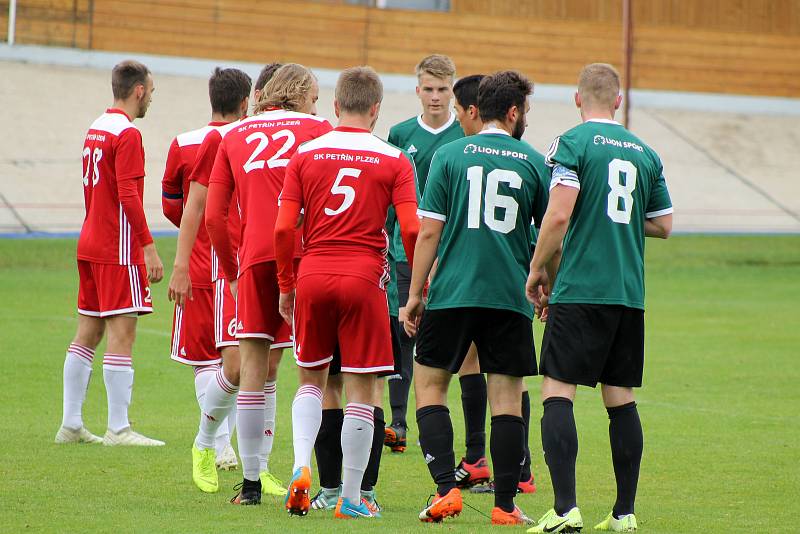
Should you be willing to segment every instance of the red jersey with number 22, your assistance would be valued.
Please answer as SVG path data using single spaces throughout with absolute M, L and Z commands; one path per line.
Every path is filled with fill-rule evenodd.
M 240 121 L 224 135 L 218 151 L 210 181 L 235 186 L 242 220 L 242 239 L 239 251 L 239 274 L 258 262 L 275 261 L 274 230 L 278 208 L 278 198 L 283 186 L 286 167 L 291 157 L 301 144 L 318 137 L 330 131 L 332 127 L 326 119 L 312 115 L 279 109 L 267 111 Z
M 413 165 L 401 150 L 385 142 L 363 129 L 338 127 L 333 131 L 298 148 L 287 169 L 281 199 L 299 202 L 305 211 L 303 230 L 304 255 L 297 278 L 312 274 L 330 274 L 358 276 L 384 287 L 388 280 L 388 266 L 386 260 L 388 241 L 384 228 L 388 206 L 417 201 Z

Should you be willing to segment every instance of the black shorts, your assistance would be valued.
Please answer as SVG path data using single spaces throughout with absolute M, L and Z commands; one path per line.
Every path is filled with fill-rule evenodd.
M 536 358 L 531 319 L 518 312 L 489 308 L 469 307 L 425 311 L 418 329 L 415 360 L 422 365 L 449 370 L 453 375 L 459 371 L 472 341 L 476 344 L 481 372 L 514 376 L 533 376 L 537 374 Z
M 377 373 L 377 377 L 383 377 L 393 375 L 400 373 L 401 367 L 400 328 L 398 318 L 390 315 L 389 318 L 391 338 L 392 347 L 394 362 L 394 369 L 390 372 Z M 334 376 L 341 373 L 341 359 L 338 345 L 334 350 L 333 359 L 329 364 L 328 373 L 329 376 Z
M 596 387 L 597 383 L 622 387 L 641 387 L 644 361 L 644 310 L 618 305 L 582 304 L 562 303 L 550 305 L 542 346 L 540 366 L 541 374 L 566 383 Z
M 395 264 L 398 292 L 399 307 L 404 307 L 407 303 L 409 293 L 411 278 L 411 270 L 410 265 L 406 262 L 396 262 Z

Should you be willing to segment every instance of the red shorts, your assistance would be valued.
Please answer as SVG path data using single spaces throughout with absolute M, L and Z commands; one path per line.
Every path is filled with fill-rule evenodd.
M 238 346 L 238 342 L 236 338 L 237 318 L 237 304 L 230 290 L 229 284 L 223 279 L 215 280 L 213 317 L 214 319 L 213 328 L 215 345 L 217 349 L 228 346 Z
M 295 337 L 295 355 L 298 365 L 309 368 L 328 365 L 338 344 L 341 356 L 341 371 L 352 373 L 381 373 L 395 370 L 389 322 L 387 318 L 389 313 L 386 292 L 375 283 L 359 277 L 321 274 L 309 274 L 298 280 L 294 315 Z
M 187 299 L 183 307 L 175 306 L 172 336 L 171 359 L 189 365 L 200 366 L 218 363 L 222 360 L 216 347 L 213 328 L 213 313 L 214 297 L 213 290 L 209 288 L 192 288 L 192 299 Z
M 281 316 L 278 309 L 280 291 L 277 280 L 277 267 L 274 261 L 255 264 L 246 269 L 239 277 L 237 291 L 237 316 L 238 324 L 235 338 L 263 338 L 271 341 L 271 348 L 283 348 L 292 346 L 291 328 Z M 300 260 L 296 260 L 296 267 Z
M 78 303 L 78 312 L 83 315 L 97 317 L 106 317 L 131 313 L 140 315 L 152 313 L 152 300 L 147 278 L 145 265 L 120 265 L 96 263 L 78 259 L 79 284 Z

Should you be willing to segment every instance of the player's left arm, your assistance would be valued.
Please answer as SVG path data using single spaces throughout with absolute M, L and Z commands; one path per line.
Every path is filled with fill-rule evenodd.
M 163 277 L 163 264 L 157 252 L 156 247 L 148 227 L 139 190 L 139 180 L 144 180 L 144 155 L 142 145 L 141 134 L 134 128 L 129 128 L 120 134 L 115 152 L 115 167 L 117 174 L 117 191 L 120 204 L 125 215 L 138 242 L 142 247 L 149 281 L 154 283 L 160 281 Z
M 392 195 L 392 203 L 395 208 L 396 219 L 399 226 L 404 249 L 409 265 L 413 267 L 413 257 L 419 230 L 419 219 L 417 215 L 418 199 L 417 179 L 416 170 L 412 160 L 403 153 L 398 161 L 399 165 L 394 184 Z
M 666 184 L 663 172 L 659 172 L 659 177 L 654 183 L 650 193 L 645 214 L 645 236 L 667 239 L 672 231 L 673 214 L 673 208 L 670 196 Z
M 180 227 L 181 219 L 183 211 L 183 196 L 182 185 L 183 177 L 181 161 L 180 147 L 178 146 L 177 139 L 173 139 L 168 152 L 165 170 L 162 180 L 162 211 L 166 218 L 177 227 Z

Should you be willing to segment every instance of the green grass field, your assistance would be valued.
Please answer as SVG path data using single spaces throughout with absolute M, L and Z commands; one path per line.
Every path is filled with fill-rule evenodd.
M 637 506 L 640 529 L 644 532 L 796 532 L 800 490 L 800 386 L 800 237 L 682 237 L 648 243 L 647 298 L 647 357 L 645 385 L 638 396 L 645 434 L 645 448 Z M 400 455 L 385 454 L 378 489 L 385 516 L 377 522 L 332 523 L 328 513 L 313 513 L 303 519 L 288 517 L 279 504 L 267 498 L 261 507 L 242 508 L 229 505 L 230 489 L 240 478 L 240 471 L 220 475 L 223 490 L 217 495 L 202 495 L 191 483 L 190 448 L 198 417 L 191 370 L 169 360 L 171 307 L 166 298 L 166 282 L 153 288 L 156 313 L 141 320 L 134 356 L 136 375 L 131 416 L 136 429 L 167 442 L 166 448 L 144 449 L 53 445 L 53 438 L 61 419 L 61 376 L 65 349 L 74 334 L 77 281 L 73 240 L 0 240 L 0 343 L 3 367 L 0 373 L 0 415 L 5 431 L 0 439 L 0 531 L 222 532 L 243 529 L 276 532 L 320 532 L 324 529 L 403 532 L 476 531 L 486 529 L 489 520 L 467 507 L 461 517 L 442 526 L 420 524 L 415 517 L 433 487 L 417 446 Z M 608 443 L 607 420 L 598 391 L 581 389 L 575 406 L 579 431 L 578 500 L 588 527 L 604 517 L 614 500 L 614 482 Z M 287 352 L 281 371 L 276 442 L 271 462 L 273 472 L 287 481 L 292 462 L 290 404 L 296 385 L 295 367 Z M 552 506 L 552 494 L 539 439 L 538 379 L 530 379 L 532 406 L 531 446 L 539 493 L 518 498 L 518 504 L 530 515 L 538 517 Z M 101 367 L 97 361 L 84 412 L 86 425 L 97 434 L 104 433 L 106 409 Z M 458 456 L 463 450 L 463 424 L 457 382 L 450 393 Z M 468 495 L 465 502 L 487 515 L 492 508 L 491 496 Z M 171 264 L 175 239 L 159 239 L 158 246 L 165 264 Z M 543 330 L 537 323 L 536 336 L 539 341 Z

